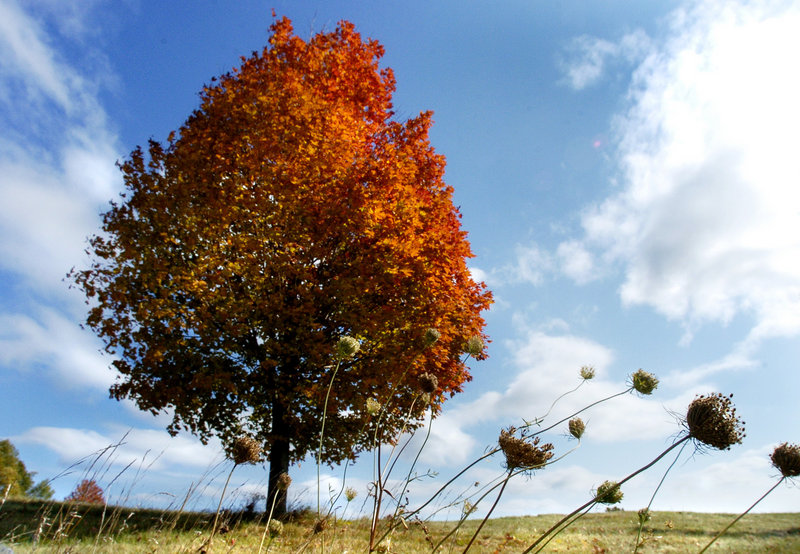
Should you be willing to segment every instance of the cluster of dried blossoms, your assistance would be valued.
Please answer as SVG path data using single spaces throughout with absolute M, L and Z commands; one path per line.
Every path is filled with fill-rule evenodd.
M 260 461 L 262 453 L 261 446 L 257 440 L 248 436 L 243 436 L 234 440 L 231 446 L 230 456 L 236 465 L 248 463 L 253 464 Z
M 690 437 L 703 444 L 722 450 L 728 449 L 735 444 L 740 444 L 745 436 L 744 429 L 744 423 L 736 415 L 736 411 L 731 399 L 733 395 L 725 396 L 720 393 L 705 395 L 700 395 L 691 402 L 687 410 L 686 421 Z
M 420 391 L 423 393 L 431 394 L 435 392 L 438 388 L 438 378 L 431 373 L 426 372 L 421 375 L 418 379 Z
M 499 445 L 505 456 L 506 460 L 506 466 L 509 471 L 516 469 L 532 470 L 543 467 L 553 456 L 553 446 L 550 442 L 539 446 L 540 439 L 535 436 L 532 441 L 527 436 L 515 437 L 516 428 L 510 427 L 508 430 L 502 429 L 498 441 Z
M 800 476 L 800 445 L 784 443 L 775 448 L 770 458 L 773 466 L 779 470 L 784 477 L 795 477 Z

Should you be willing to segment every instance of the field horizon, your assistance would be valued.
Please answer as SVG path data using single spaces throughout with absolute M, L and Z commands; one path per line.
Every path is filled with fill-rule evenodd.
M 215 513 L 165 510 L 10 498 L 0 508 L 0 546 L 12 552 L 145 552 L 257 551 L 261 545 L 264 552 L 368 552 L 369 518 L 345 519 L 330 518 L 320 525 L 313 510 L 294 511 L 283 521 L 279 534 L 265 536 L 266 513 L 242 511 L 223 511 L 219 532 L 208 544 Z M 698 552 L 738 514 L 654 511 L 642 530 L 638 552 Z M 543 550 L 547 552 L 571 551 L 601 553 L 633 551 L 638 531 L 638 515 L 636 511 L 613 509 L 609 511 L 588 513 L 549 542 Z M 771 552 L 786 553 L 800 551 L 800 513 L 765 513 L 748 513 L 709 549 L 714 552 Z M 417 519 L 405 521 L 380 543 L 377 551 L 411 553 L 431 552 L 441 540 L 436 552 L 462 551 L 481 521 L 477 518 L 467 520 L 452 536 L 453 521 L 428 521 Z M 472 547 L 471 552 L 522 552 L 562 516 L 557 514 L 489 518 Z

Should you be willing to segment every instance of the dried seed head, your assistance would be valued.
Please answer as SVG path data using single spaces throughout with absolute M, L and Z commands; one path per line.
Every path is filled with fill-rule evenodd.
M 610 505 L 620 503 L 624 495 L 623 495 L 618 483 L 610 481 L 604 481 L 597 489 L 595 499 L 598 503 L 606 504 Z
M 643 524 L 651 519 L 651 515 L 649 509 L 650 508 L 643 508 L 638 511 L 638 517 L 640 524 Z
M 313 534 L 315 535 L 320 533 L 324 531 L 328 526 L 329 521 L 327 517 L 322 517 L 315 522 L 313 529 Z
M 477 506 L 473 504 L 468 500 L 465 500 L 463 505 L 462 508 L 462 512 L 464 516 L 466 516 L 470 515 L 476 511 L 477 510 Z
M 594 367 L 586 365 L 581 367 L 580 371 L 580 375 L 582 379 L 586 380 L 590 380 L 595 377 L 596 373 Z
M 506 458 L 506 468 L 509 470 L 520 469 L 530 470 L 543 467 L 549 459 L 553 457 L 553 446 L 550 442 L 539 446 L 539 437 L 535 437 L 532 441 L 526 440 L 527 437 L 523 436 L 519 438 L 514 435 L 516 429 L 511 426 L 508 430 L 502 429 L 498 441 L 498 443 Z
M 384 554 L 391 552 L 391 538 L 386 538 L 379 544 L 375 548 L 375 552 Z
M 650 395 L 657 388 L 659 381 L 653 374 L 640 369 L 631 376 L 632 387 L 641 394 L 646 395 Z
M 482 352 L 484 347 L 484 343 L 481 337 L 477 335 L 475 335 L 469 338 L 464 348 L 464 352 L 474 357 L 479 356 Z
M 778 469 L 784 477 L 795 477 L 800 476 L 800 445 L 784 443 L 775 448 L 771 456 L 772 465 Z
M 439 339 L 441 335 L 437 329 L 433 328 L 429 328 L 425 333 L 423 340 L 424 347 L 427 348 L 431 346 L 436 343 Z
M 270 519 L 268 527 L 268 531 L 271 539 L 282 534 L 283 530 L 283 524 L 280 520 Z
M 277 489 L 281 491 L 286 491 L 291 484 L 292 480 L 288 473 L 284 472 L 278 476 L 276 483 Z
M 435 392 L 438 388 L 438 378 L 434 375 L 427 372 L 420 375 L 419 380 L 419 385 L 421 392 L 430 394 Z
M 344 492 L 347 502 L 350 502 L 357 497 L 357 492 L 354 488 L 350 487 L 347 487 Z
M 339 359 L 345 359 L 353 356 L 360 350 L 360 343 L 355 338 L 348 336 L 343 336 L 338 339 L 336 350 L 336 354 Z
M 740 444 L 744 436 L 744 423 L 736 415 L 736 411 L 731 400 L 732 396 L 724 396 L 719 393 L 700 395 L 691 402 L 687 410 L 686 421 L 690 436 L 701 443 L 721 450 L 728 449 L 734 444 Z
M 235 439 L 231 447 L 230 456 L 236 465 L 248 463 L 253 464 L 257 462 L 261 459 L 261 447 L 257 440 L 248 436 L 243 436 Z
M 568 426 L 570 435 L 577 439 L 581 438 L 585 430 L 585 424 L 580 417 L 575 417 L 569 421 Z
M 369 415 L 374 416 L 380 412 L 381 408 L 381 404 L 376 400 L 372 398 L 368 398 L 366 402 L 366 410 Z

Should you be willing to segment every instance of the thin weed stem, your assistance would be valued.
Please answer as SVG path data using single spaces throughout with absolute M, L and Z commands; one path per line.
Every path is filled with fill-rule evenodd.
M 649 502 L 645 509 L 645 513 L 649 513 L 649 510 L 657 494 L 664 482 L 667 476 L 682 454 L 688 442 L 684 442 L 673 461 L 664 473 Z M 635 543 L 634 554 L 638 551 L 641 542 L 639 542 L 645 521 L 641 515 L 637 532 L 636 542 Z
M 512 471 L 509 471 L 506 477 L 503 481 L 497 496 L 494 502 L 477 528 L 463 551 L 464 554 L 468 552 L 486 522 L 496 507 L 512 475 Z
M 530 435 L 532 437 L 546 432 L 569 420 L 592 407 L 622 395 L 630 393 L 633 389 L 633 387 L 629 387 L 628 389 L 596 401 L 586 406 L 581 409 L 549 426 Z M 537 423 L 535 422 L 521 426 L 521 428 L 528 428 Z
M 278 494 L 273 496 L 273 500 L 270 509 L 264 530 L 259 547 L 258 554 L 262 552 L 263 545 L 267 534 L 269 530 L 269 526 L 273 516 L 274 510 L 278 496 Z M 270 537 L 270 545 L 272 541 L 272 537 Z M 266 549 L 269 550 L 269 543 Z
M 553 401 L 548 409 L 545 414 L 536 418 L 531 422 L 525 422 L 525 427 L 532 425 L 537 425 L 549 416 L 553 409 L 557 404 L 557 403 L 565 397 L 575 392 L 581 388 L 586 381 L 587 380 L 583 380 L 575 387 L 565 392 L 559 396 Z
M 319 444 L 317 458 L 317 518 L 321 517 L 321 493 L 320 489 L 321 477 L 321 463 L 324 434 L 327 412 L 327 408 L 333 384 L 341 364 L 341 358 L 337 363 L 333 373 L 329 382 L 324 402 L 319 440 Z
M 233 473 L 236 467 L 235 462 L 234 465 L 231 469 L 229 473 L 222 491 L 216 512 L 212 528 L 211 534 L 209 538 L 206 543 L 211 549 L 211 544 L 215 535 L 217 529 L 221 508 L 226 491 Z
M 572 522 L 559 529 L 564 523 L 568 521 L 575 515 L 587 508 L 597 504 L 597 499 L 595 497 L 564 517 L 555 524 L 542 535 L 521 554 L 525 554 L 532 552 L 534 548 L 540 544 L 545 538 L 554 533 L 558 533 L 572 523 Z M 671 451 L 691 438 L 689 435 L 685 435 L 670 446 L 649 463 L 630 474 L 616 483 L 620 486 L 637 475 L 645 471 L 654 465 Z
M 744 516 L 748 513 L 782 483 L 786 478 L 785 476 L 780 479 L 767 491 L 746 510 L 732 521 L 713 538 L 698 554 L 702 554 L 704 552 L 719 538 Z

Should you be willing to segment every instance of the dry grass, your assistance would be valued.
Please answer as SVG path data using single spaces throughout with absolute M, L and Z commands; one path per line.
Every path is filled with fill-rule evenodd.
M 155 510 L 133 510 L 109 507 L 103 518 L 102 508 L 62 503 L 9 501 L 0 512 L 0 543 L 12 547 L 14 552 L 92 552 L 117 554 L 147 552 L 198 552 L 209 537 L 213 514 L 160 512 Z M 590 514 L 557 536 L 547 547 L 546 552 L 632 552 L 639 518 L 635 512 L 616 511 Z M 643 533 L 644 543 L 639 552 L 697 552 L 736 515 L 675 512 L 654 512 Z M 285 523 L 283 533 L 270 544 L 271 553 L 324 552 L 330 553 L 367 552 L 369 520 L 333 521 L 320 533 L 314 534 L 314 515 L 305 515 Z M 800 552 L 800 514 L 748 514 L 712 547 L 711 552 Z M 480 553 L 521 552 L 561 516 L 544 515 L 532 517 L 494 518 L 486 523 L 471 551 Z M 413 554 L 431 552 L 430 541 L 436 542 L 452 528 L 453 522 L 409 522 L 391 535 L 390 552 Z M 257 552 L 264 528 L 262 520 L 244 521 L 228 515 L 222 534 L 216 536 L 209 550 L 215 552 Z M 461 552 L 480 521 L 470 519 L 455 536 L 443 544 L 439 552 Z M 39 529 L 39 539 L 33 542 Z

